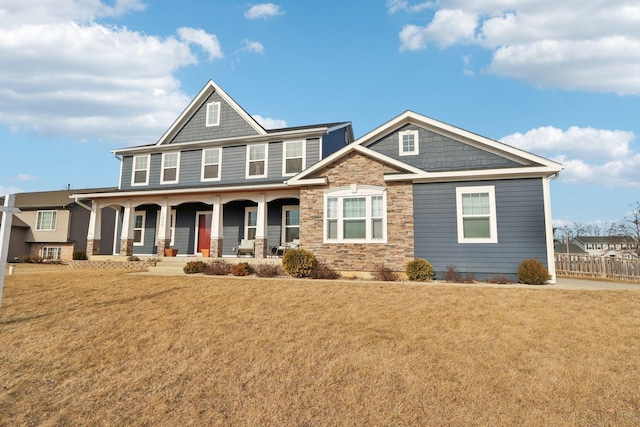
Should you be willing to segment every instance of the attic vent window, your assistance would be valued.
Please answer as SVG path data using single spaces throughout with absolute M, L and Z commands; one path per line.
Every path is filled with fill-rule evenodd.
M 206 127 L 218 126 L 220 122 L 220 102 L 212 102 L 207 104 L 206 119 Z
M 399 152 L 400 156 L 411 155 L 415 155 L 419 154 L 419 147 L 418 136 L 419 134 L 417 130 L 412 130 L 406 131 L 399 132 Z

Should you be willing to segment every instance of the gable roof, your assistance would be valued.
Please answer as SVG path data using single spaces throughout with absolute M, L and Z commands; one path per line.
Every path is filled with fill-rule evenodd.
M 408 110 L 354 141 L 350 144 L 288 180 L 287 184 L 300 184 L 304 183 L 305 178 L 353 150 L 357 150 L 370 155 L 376 154 L 378 159 L 408 171 L 410 173 L 384 177 L 390 180 L 418 180 L 422 181 L 456 179 L 487 179 L 491 177 L 530 176 L 548 176 L 559 173 L 564 166 L 553 161 L 479 135 L 467 131 Z M 494 154 L 513 160 L 523 166 L 516 168 L 488 169 L 482 170 L 446 171 L 428 172 L 409 165 L 403 162 L 375 152 L 367 147 L 387 135 L 408 124 L 412 124 L 429 130 Z
M 163 135 L 155 145 L 163 145 L 169 143 L 179 131 L 203 104 L 214 91 L 255 130 L 260 135 L 264 135 L 268 132 L 251 116 L 212 80 L 209 80 L 202 89 Z
M 69 197 L 80 190 L 58 190 L 56 191 L 47 191 L 35 192 L 17 193 L 15 196 L 14 206 L 21 209 L 34 209 L 47 208 L 51 209 L 58 208 L 64 208 L 75 202 Z M 94 193 L 113 191 L 118 188 L 112 187 L 107 188 L 94 188 L 83 190 L 82 191 Z M 0 203 L 4 203 L 4 198 L 0 196 Z

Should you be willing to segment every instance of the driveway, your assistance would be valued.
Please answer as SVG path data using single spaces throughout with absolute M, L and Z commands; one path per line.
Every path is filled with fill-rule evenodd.
M 558 278 L 555 285 L 540 286 L 543 288 L 565 289 L 578 290 L 627 290 L 640 291 L 640 283 L 636 284 L 591 280 L 585 280 L 570 278 Z

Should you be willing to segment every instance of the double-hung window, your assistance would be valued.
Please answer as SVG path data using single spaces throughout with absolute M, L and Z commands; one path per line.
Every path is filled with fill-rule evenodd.
M 36 228 L 37 231 L 55 231 L 56 229 L 57 215 L 57 211 L 53 210 L 49 210 L 45 211 L 37 211 Z
M 283 206 L 283 222 L 282 227 L 283 231 L 282 236 L 282 242 L 291 242 L 295 239 L 299 239 L 299 231 L 300 221 L 299 210 L 299 206 Z
M 497 225 L 495 197 L 495 186 L 474 186 L 470 187 L 456 187 L 458 243 L 497 243 Z
M 399 156 L 414 155 L 419 155 L 419 144 L 418 137 L 419 133 L 417 130 L 399 131 Z
M 144 185 L 148 184 L 149 170 L 149 155 L 144 155 L 140 156 L 134 156 L 133 159 L 132 185 Z
M 305 140 L 299 141 L 288 141 L 284 142 L 283 172 L 284 176 L 294 175 L 302 171 L 305 167 Z
M 325 192 L 325 203 L 324 242 L 329 243 L 335 242 L 354 243 L 386 243 L 386 191 L 384 187 L 355 185 L 333 189 Z
M 267 177 L 267 144 L 255 144 L 247 146 L 247 172 L 246 177 L 250 178 Z
M 218 126 L 220 122 L 220 102 L 211 102 L 207 103 L 206 112 L 206 127 Z
M 142 211 L 135 211 L 134 214 L 134 222 L 133 226 L 134 242 L 133 241 L 134 246 L 144 246 L 144 234 L 145 228 L 146 212 Z
M 221 162 L 221 148 L 215 148 L 213 149 L 204 149 L 202 153 L 202 162 L 201 181 L 215 181 L 220 180 Z
M 245 239 L 254 240 L 256 235 L 257 229 L 257 207 L 247 207 L 245 210 Z
M 162 171 L 161 182 L 162 184 L 169 183 L 177 183 L 179 180 L 179 174 L 180 152 L 175 152 L 171 153 L 162 153 Z

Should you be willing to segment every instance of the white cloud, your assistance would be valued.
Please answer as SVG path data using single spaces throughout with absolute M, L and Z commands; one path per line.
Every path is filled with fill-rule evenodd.
M 18 174 L 15 179 L 18 181 L 29 181 L 37 179 L 37 177 L 29 174 Z
M 400 10 L 403 10 L 410 13 L 414 13 L 419 12 L 425 9 L 434 8 L 434 2 L 430 1 L 425 2 L 414 5 L 409 5 L 406 0 L 387 0 L 387 9 L 389 14 L 393 14 Z
M 244 15 L 247 19 L 251 20 L 260 19 L 266 19 L 271 18 L 275 16 L 284 14 L 285 12 L 281 10 L 280 6 L 272 3 L 266 3 L 264 4 L 259 4 L 253 5 L 250 9 L 246 11 Z
M 4 1 L 0 10 L 0 123 L 11 127 L 12 131 L 51 137 L 68 137 L 79 140 L 104 140 L 123 145 L 153 143 L 189 102 L 190 97 L 180 90 L 180 83 L 174 75 L 177 69 L 199 63 L 199 54 L 190 48 L 195 44 L 211 59 L 223 57 L 216 36 L 199 29 L 179 28 L 176 37 L 158 37 L 120 27 L 103 25 L 94 21 L 96 17 L 117 15 L 125 12 L 140 10 L 143 6 L 139 0 L 119 0 L 111 7 L 97 0 L 43 0 L 38 2 Z M 33 23 L 29 18 L 33 12 Z
M 635 136 L 633 132 L 587 128 L 571 127 L 565 131 L 551 126 L 530 130 L 524 134 L 516 133 L 502 138 L 501 142 L 550 158 L 567 166 L 560 174 L 559 180 L 570 184 L 595 185 L 610 188 L 640 188 L 640 176 L 637 171 L 640 170 L 640 153 L 634 152 L 632 146 Z
M 254 115 L 252 116 L 264 129 L 276 129 L 288 127 L 286 121 L 281 119 L 264 118 L 259 115 Z
M 248 39 L 244 39 L 242 42 L 243 46 L 242 51 L 246 51 L 248 52 L 260 54 L 264 54 L 264 47 L 260 42 L 247 40 Z
M 402 50 L 421 50 L 433 43 L 445 48 L 454 44 L 473 44 L 492 51 L 494 57 L 486 70 L 497 75 L 519 79 L 541 87 L 640 95 L 640 3 L 628 0 L 591 1 L 567 0 L 561 2 L 549 0 L 525 0 L 517 2 L 510 0 L 483 0 L 472 2 L 460 0 L 440 0 L 432 20 L 424 26 L 406 25 L 399 34 Z M 405 1 L 388 1 L 387 6 L 390 12 L 412 7 Z

